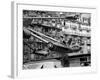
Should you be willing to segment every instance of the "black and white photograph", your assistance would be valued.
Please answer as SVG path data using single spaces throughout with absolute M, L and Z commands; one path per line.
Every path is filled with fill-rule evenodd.
M 11 69 L 11 73 L 12 77 L 17 78 L 24 78 L 39 77 L 54 76 L 72 74 L 81 73 L 86 74 L 84 73 L 89 73 L 96 72 L 97 68 L 97 55 L 98 51 L 96 49 L 96 44 L 94 44 L 98 41 L 95 41 L 96 31 L 95 32 L 96 26 L 96 8 L 83 6 L 65 5 L 56 5 L 50 4 L 52 5 L 46 4 L 35 4 L 28 2 L 22 3 L 24 2 L 14 2 L 12 7 L 12 45 L 11 64 L 12 62 Z
M 26 9 L 22 10 L 22 24 L 23 22 L 22 31 L 23 35 L 22 39 L 23 51 L 22 69 L 24 70 L 35 69 L 45 69 L 60 68 L 79 67 L 90 67 L 91 65 L 91 13 L 77 12 L 59 11 L 61 10 L 57 11 L 36 10 L 31 10 Z

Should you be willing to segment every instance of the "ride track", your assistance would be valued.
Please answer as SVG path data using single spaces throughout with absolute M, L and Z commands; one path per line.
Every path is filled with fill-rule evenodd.
M 43 42 L 47 44 L 47 46 L 51 51 L 55 51 L 60 52 L 63 54 L 64 53 L 65 54 L 66 53 L 70 53 L 77 52 L 81 50 L 81 47 L 79 47 L 76 49 L 71 48 L 66 46 L 67 45 L 62 44 L 57 40 L 42 33 L 36 31 L 30 28 L 23 28 L 30 32 L 31 35 L 39 39 L 39 40 L 44 41 L 40 43 L 44 43 Z M 51 45 L 51 46 L 50 47 L 50 45 Z

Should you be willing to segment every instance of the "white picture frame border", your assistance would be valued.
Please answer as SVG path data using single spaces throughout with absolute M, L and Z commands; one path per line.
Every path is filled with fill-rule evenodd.
M 12 14 L 12 24 L 11 22 L 12 26 L 12 36 L 11 34 L 12 38 L 12 50 L 11 59 L 12 57 L 11 64 L 11 76 L 14 78 L 22 78 L 39 77 L 46 76 L 63 75 L 77 73 L 87 73 L 96 72 L 97 70 L 97 58 L 96 54 L 93 53 L 97 53 L 96 51 L 95 42 L 94 44 L 95 39 L 95 35 L 96 19 L 96 8 L 92 8 L 80 7 L 64 6 L 50 5 L 46 5 L 34 4 L 27 2 L 29 3 L 17 2 L 12 2 L 12 7 L 11 5 L 12 11 L 11 10 Z M 23 61 L 22 57 L 23 53 L 22 34 L 23 27 L 22 24 L 23 20 L 22 11 L 23 9 L 30 10 L 40 10 L 57 11 L 74 12 L 82 12 L 89 13 L 93 14 L 90 16 L 92 17 L 91 20 L 91 25 L 92 23 L 91 28 L 92 31 L 91 36 L 91 45 L 95 45 L 93 46 L 91 46 L 91 67 L 70 67 L 66 68 L 50 69 L 41 69 L 43 70 L 39 69 L 23 70 L 22 67 L 22 59 Z

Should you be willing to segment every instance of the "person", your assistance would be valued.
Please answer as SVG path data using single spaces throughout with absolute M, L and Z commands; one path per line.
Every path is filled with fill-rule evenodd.
M 71 44 L 73 40 L 74 39 L 70 38 L 69 39 L 67 43 L 68 45 L 72 45 Z
M 63 36 L 60 36 L 60 37 L 61 44 L 62 42 L 65 46 L 66 44 L 66 42 Z
M 70 65 L 68 57 L 68 55 L 64 55 L 61 59 L 61 63 L 63 67 L 69 67 Z
M 41 68 L 42 70 L 44 67 L 44 65 L 42 65 Z

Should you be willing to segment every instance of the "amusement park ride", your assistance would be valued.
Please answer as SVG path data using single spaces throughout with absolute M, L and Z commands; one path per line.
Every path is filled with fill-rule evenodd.
M 74 53 L 76 53 L 82 50 L 82 46 L 81 45 L 77 43 L 77 44 L 72 45 L 72 39 L 70 38 L 67 42 L 63 40 L 63 36 L 61 36 L 62 40 L 53 38 L 54 37 L 49 36 L 42 32 L 36 31 L 34 28 L 34 26 L 39 26 L 37 27 L 41 26 L 42 28 L 42 29 L 47 27 L 48 28 L 55 28 L 53 27 L 46 25 L 45 25 L 38 23 L 34 23 L 30 22 L 32 23 L 27 27 L 23 27 L 23 44 L 29 48 L 31 50 L 29 50 L 30 52 L 26 54 L 26 53 L 23 49 L 24 57 L 25 55 L 28 56 L 26 55 L 30 56 L 28 58 L 24 58 L 24 60 L 23 64 L 27 63 L 31 61 L 39 61 L 44 60 L 55 59 L 60 60 L 62 65 L 64 66 L 62 67 L 68 67 L 69 65 L 69 60 L 68 58 L 72 56 L 73 56 Z M 74 20 L 75 22 L 78 18 L 78 16 L 76 15 L 74 16 L 70 16 L 63 18 L 54 17 L 53 19 L 66 19 L 73 22 Z M 36 56 L 34 60 L 34 57 L 32 60 L 30 57 L 31 54 L 39 56 L 36 59 Z M 24 19 L 33 19 L 36 17 L 24 17 Z M 46 19 L 46 17 L 39 17 L 41 18 L 37 18 L 40 19 Z M 29 39 L 31 37 L 35 38 L 30 41 L 29 40 Z M 60 28 L 56 28 L 58 31 L 62 31 L 61 30 Z M 52 17 L 49 18 L 48 16 L 47 19 L 52 19 Z M 32 44 L 35 45 L 35 46 L 32 46 Z M 38 46 L 37 48 L 36 46 L 37 44 Z M 71 53 L 72 55 L 70 55 Z M 79 53 L 78 55 L 80 55 Z

